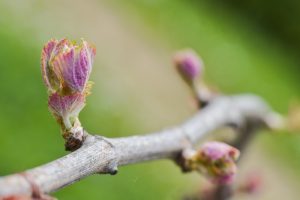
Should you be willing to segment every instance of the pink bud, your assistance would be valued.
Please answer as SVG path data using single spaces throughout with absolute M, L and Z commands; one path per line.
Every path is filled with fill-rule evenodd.
M 60 125 L 63 135 L 66 140 L 66 149 L 70 150 L 74 150 L 80 147 L 84 139 L 84 132 L 78 117 L 79 114 L 85 105 L 85 99 L 89 92 L 91 85 L 88 81 L 92 68 L 93 60 L 96 52 L 95 48 L 83 40 L 79 45 L 66 39 L 58 40 L 52 39 L 44 47 L 42 51 L 41 64 L 43 79 L 48 89 L 49 95 L 48 104 L 49 108 Z
M 176 66 L 178 71 L 185 80 L 191 82 L 189 81 L 193 80 L 199 76 L 200 76 L 201 72 L 203 69 L 203 63 L 202 61 L 196 53 L 192 50 L 184 50 L 175 54 L 174 59 L 175 66 Z
M 214 183 L 219 184 L 227 184 L 232 182 L 236 173 L 237 169 L 235 162 L 239 156 L 239 150 L 224 143 L 218 142 L 207 142 L 202 146 L 197 155 L 197 160 L 205 167 L 202 170 Z
M 207 142 L 202 146 L 200 151 L 201 151 L 202 156 L 204 156 L 212 160 L 213 161 L 219 160 L 219 159 L 223 158 L 235 160 L 239 157 L 239 150 L 227 144 L 220 142 Z
M 66 39 L 59 40 L 61 41 L 53 40 L 49 41 L 44 47 L 42 53 L 41 61 L 43 78 L 46 85 L 51 92 L 57 91 L 61 93 L 71 90 L 71 92 L 78 92 L 82 93 L 84 90 L 90 75 L 92 68 L 93 60 L 96 52 L 95 48 L 88 44 L 86 41 L 82 40 L 82 42 L 79 46 L 73 43 Z

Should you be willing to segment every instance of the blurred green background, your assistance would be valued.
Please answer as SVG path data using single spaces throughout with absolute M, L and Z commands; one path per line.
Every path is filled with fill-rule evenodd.
M 190 47 L 194 49 L 202 56 L 206 66 L 205 80 L 225 93 L 232 94 L 252 92 L 264 97 L 276 111 L 286 114 L 291 102 L 299 99 L 300 93 L 299 86 L 300 60 L 298 55 L 300 47 L 299 24 L 300 5 L 292 0 L 280 3 L 272 1 L 244 1 L 225 0 L 221 1 L 195 0 L 138 0 L 124 1 L 120 0 L 52 1 L 26 0 L 0 0 L 0 7 L 0 88 L 1 92 L 0 103 L 0 175 L 18 172 L 47 162 L 66 154 L 58 126 L 47 109 L 47 94 L 41 78 L 39 65 L 41 48 L 49 39 L 66 37 L 78 40 L 82 37 L 96 45 L 97 54 L 91 79 L 95 84 L 87 105 L 80 117 L 85 128 L 91 132 L 111 137 L 117 137 L 149 132 L 172 126 L 183 121 L 195 112 L 189 103 L 190 99 L 189 92 L 172 67 L 171 58 L 175 50 Z M 182 174 L 174 164 L 168 161 L 157 161 L 148 163 L 122 167 L 117 176 L 93 176 L 53 194 L 60 199 L 179 199 L 200 189 L 203 178 L 197 174 Z M 298 199 L 300 156 L 300 136 L 295 133 L 276 133 L 262 132 L 257 135 L 241 164 L 239 179 L 252 170 L 262 171 L 265 183 L 262 194 L 255 199 Z

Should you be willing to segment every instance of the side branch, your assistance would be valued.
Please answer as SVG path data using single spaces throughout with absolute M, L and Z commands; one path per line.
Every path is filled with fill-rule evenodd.
M 163 159 L 167 158 L 172 159 L 183 150 L 194 145 L 210 132 L 230 124 L 242 126 L 253 119 L 265 123 L 269 123 L 277 114 L 271 111 L 267 105 L 259 97 L 252 95 L 241 95 L 229 97 L 219 97 L 214 100 L 202 110 L 197 113 L 183 124 L 170 129 L 150 134 L 120 138 L 108 138 L 97 136 L 88 135 L 82 147 L 76 151 L 49 163 L 26 171 L 22 173 L 5 176 L 0 178 L 0 196 L 17 195 L 31 195 L 33 183 L 39 189 L 41 193 L 50 193 L 75 182 L 87 176 L 98 173 L 104 173 L 116 174 L 118 165 L 119 166 L 150 160 Z

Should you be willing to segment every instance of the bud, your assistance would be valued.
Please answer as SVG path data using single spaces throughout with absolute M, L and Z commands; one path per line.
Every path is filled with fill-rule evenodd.
M 92 68 L 93 61 L 95 54 L 95 48 L 88 44 L 86 41 L 82 40 L 82 42 L 79 46 L 73 43 L 66 39 L 59 40 L 50 40 L 43 48 L 41 61 L 43 78 L 46 85 L 51 93 L 55 92 L 59 92 L 60 94 L 64 94 L 72 92 L 78 92 L 82 93 L 84 90 L 88 81 Z
M 88 80 L 92 69 L 93 60 L 96 52 L 95 48 L 83 40 L 79 45 L 66 39 L 58 40 L 52 39 L 44 47 L 42 51 L 41 62 L 41 68 L 44 82 L 48 90 L 49 95 L 48 104 L 50 110 L 61 126 L 65 138 L 69 139 L 76 136 L 79 142 L 81 142 L 84 134 L 78 118 L 78 115 L 85 105 L 85 99 L 91 88 L 91 84 Z
M 174 62 L 177 69 L 180 74 L 185 81 L 190 84 L 194 80 L 198 77 L 199 77 L 203 69 L 203 63 L 199 56 L 192 50 L 184 50 L 175 54 L 174 58 Z
M 246 178 L 243 183 L 239 186 L 239 192 L 241 192 L 249 194 L 255 194 L 259 193 L 262 189 L 263 183 L 263 179 L 261 174 L 256 172 L 254 173 L 248 174 Z
M 224 143 L 218 142 L 206 142 L 197 152 L 191 159 L 190 164 L 191 162 L 191 168 L 195 169 L 203 173 L 210 178 L 213 183 L 220 184 L 228 184 L 232 182 L 237 170 L 235 162 L 239 156 L 239 150 Z

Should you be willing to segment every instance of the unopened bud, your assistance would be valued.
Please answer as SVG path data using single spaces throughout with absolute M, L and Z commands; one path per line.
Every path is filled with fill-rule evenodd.
M 200 57 L 192 50 L 184 50 L 175 54 L 174 59 L 174 63 L 178 71 L 184 80 L 189 84 L 198 77 L 200 76 L 203 70 L 203 63 Z
M 224 143 L 218 142 L 206 142 L 197 152 L 191 159 L 191 167 L 205 174 L 213 183 L 220 184 L 228 184 L 232 182 L 235 176 L 237 169 L 235 162 L 239 156 L 239 150 Z

